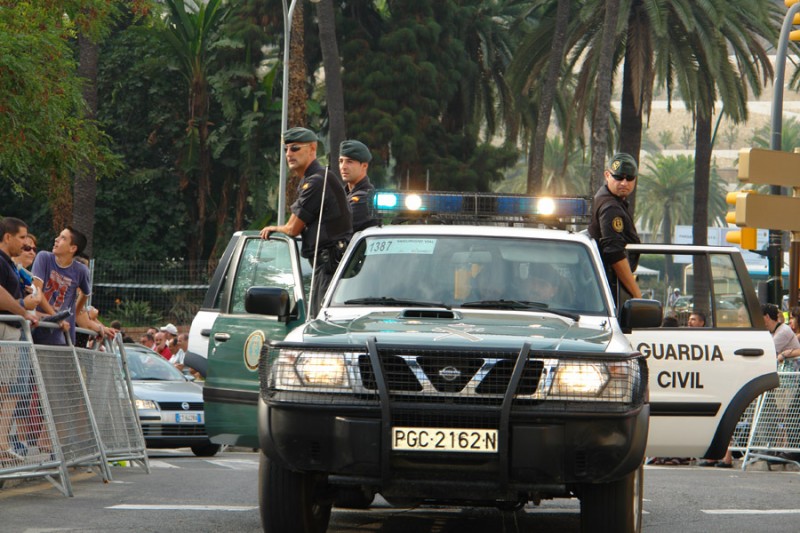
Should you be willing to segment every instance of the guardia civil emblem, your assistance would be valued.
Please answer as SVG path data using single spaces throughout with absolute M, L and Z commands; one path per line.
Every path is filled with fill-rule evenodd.
M 611 163 L 611 170 L 616 171 L 620 168 L 621 164 L 621 161 L 617 160 Z
M 615 217 L 612 221 L 612 227 L 615 231 L 619 233 L 623 231 L 624 227 L 624 225 L 623 221 L 621 217 Z

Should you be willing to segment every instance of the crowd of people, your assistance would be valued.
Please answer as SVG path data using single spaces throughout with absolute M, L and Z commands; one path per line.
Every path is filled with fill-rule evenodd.
M 74 346 L 103 348 L 103 340 L 114 338 L 123 326 L 116 320 L 107 326 L 100 319 L 98 309 L 88 303 L 91 291 L 88 261 L 83 254 L 87 238 L 73 227 L 64 228 L 55 239 L 51 250 L 39 251 L 37 237 L 29 232 L 27 224 L 18 218 L 4 217 L 0 222 L 0 318 L 0 341 L 22 341 L 23 323 L 18 317 L 30 322 L 32 342 L 41 345 L 67 345 L 69 339 Z M 53 453 L 48 434 L 43 430 L 41 405 L 29 355 L 23 349 L 14 357 L 0 361 L 0 464 L 20 461 L 28 450 L 36 446 L 41 453 Z M 185 373 L 202 380 L 200 373 L 185 364 L 185 355 L 188 351 L 188 333 L 180 333 L 172 323 L 160 328 L 151 328 L 141 341 Z M 42 327 L 43 321 L 52 321 L 56 327 Z M 123 342 L 134 342 L 131 338 L 124 336 Z

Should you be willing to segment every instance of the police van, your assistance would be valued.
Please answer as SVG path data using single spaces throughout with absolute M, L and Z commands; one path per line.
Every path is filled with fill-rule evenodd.
M 736 248 L 642 245 L 630 249 L 640 255 L 639 283 L 651 299 L 630 301 L 616 310 L 595 244 L 587 236 L 571 231 L 503 226 L 428 225 L 410 224 L 371 228 L 354 237 L 315 318 L 305 316 L 308 280 L 294 240 L 278 234 L 264 242 L 256 232 L 236 234 L 209 290 L 210 312 L 218 313 L 209 334 L 209 370 L 204 392 L 208 432 L 214 442 L 261 448 L 260 507 L 265 531 L 282 531 L 303 523 L 306 531 L 325 531 L 331 506 L 368 505 L 376 492 L 390 501 L 459 501 L 467 505 L 519 506 L 553 497 L 579 497 L 584 530 L 637 531 L 641 528 L 643 456 L 721 457 L 745 408 L 761 393 L 778 385 L 775 352 L 754 291 Z M 706 318 L 705 328 L 687 328 L 688 316 L 675 316 L 677 327 L 662 327 L 663 317 L 676 314 L 666 303 L 666 294 L 678 281 Z M 423 195 L 411 205 L 434 211 Z M 477 199 L 469 206 L 461 194 L 461 210 L 493 200 Z M 558 203 L 540 209 L 558 213 Z M 527 214 L 539 208 L 538 203 L 524 207 Z M 559 220 L 570 225 L 570 213 Z M 394 205 L 409 204 L 402 196 Z

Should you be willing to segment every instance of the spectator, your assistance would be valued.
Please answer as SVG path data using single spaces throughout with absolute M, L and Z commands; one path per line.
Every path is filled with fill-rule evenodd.
M 674 310 L 677 301 L 680 297 L 681 292 L 679 288 L 674 288 L 672 292 L 668 297 L 667 304 L 670 309 Z
M 153 334 L 148 332 L 142 335 L 139 340 L 139 343 L 155 351 L 156 342 Z
M 172 355 L 169 349 L 169 343 L 168 334 L 163 331 L 158 331 L 155 335 L 155 345 L 154 350 L 167 360 L 169 360 Z
M 662 327 L 679 327 L 679 323 L 677 318 L 674 314 L 670 314 L 666 316 L 665 316 L 662 322 L 661 328 Z
M 0 220 L 0 285 L 2 292 L 0 299 L 0 313 L 7 316 L 13 314 L 24 316 L 31 314 L 24 309 L 23 292 L 16 266 L 10 257 L 19 255 L 27 235 L 27 226 L 22 220 L 10 217 Z M 24 384 L 29 382 L 30 362 L 25 351 L 21 350 L 15 353 L 12 351 L 0 367 L 0 464 L 20 460 L 21 456 L 13 449 L 10 440 L 10 428 L 19 397 Z M 16 322 L 0 322 L 0 341 L 18 341 L 21 336 L 20 324 Z
M 687 322 L 688 327 L 693 328 L 699 328 L 706 327 L 706 317 L 704 313 L 695 309 L 690 315 Z
M 117 331 L 121 334 L 123 343 L 134 343 L 134 340 L 123 330 L 121 322 L 118 320 L 114 320 L 110 323 L 110 327 L 114 330 Z
M 12 258 L 17 268 L 22 285 L 24 297 L 24 305 L 27 310 L 35 310 L 41 299 L 41 293 L 33 284 L 33 277 L 29 270 L 35 258 L 36 252 L 36 238 L 33 234 L 28 233 L 20 253 Z
M 168 323 L 168 324 L 160 328 L 159 331 L 164 332 L 167 334 L 166 340 L 169 342 L 170 341 L 177 338 L 178 334 L 177 328 L 172 323 Z
M 53 314 L 59 311 L 69 310 L 71 315 L 61 322 L 62 331 L 42 328 L 34 329 L 34 342 L 41 344 L 60 345 L 67 344 L 62 332 L 70 334 L 73 344 L 75 340 L 75 318 L 83 309 L 91 290 L 89 284 L 89 269 L 74 258 L 82 252 L 86 245 L 86 238 L 83 234 L 71 227 L 66 227 L 56 238 L 51 252 L 43 251 L 37 254 L 33 267 L 34 284 L 43 294 L 38 308 L 48 314 Z M 81 293 L 77 293 L 80 287 Z
M 796 337 L 800 340 L 800 307 L 795 307 L 791 309 L 789 319 L 789 325 Z

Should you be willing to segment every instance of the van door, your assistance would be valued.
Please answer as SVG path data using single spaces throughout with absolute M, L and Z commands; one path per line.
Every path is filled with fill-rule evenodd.
M 257 402 L 259 390 L 258 362 L 263 346 L 270 341 L 283 339 L 289 331 L 306 319 L 306 300 L 301 260 L 294 239 L 278 234 L 265 241 L 256 235 L 243 239 L 234 255 L 232 275 L 227 276 L 221 298 L 223 310 L 216 319 L 210 333 L 208 375 L 204 390 L 207 432 L 215 443 L 258 448 L 257 429 Z M 245 294 L 248 289 L 255 286 L 285 289 L 289 295 L 292 312 L 288 322 L 279 322 L 276 316 L 255 315 L 245 312 Z
M 761 393 L 777 386 L 776 355 L 771 335 L 765 328 L 759 302 L 739 252 L 736 248 L 653 245 L 628 246 L 629 253 L 640 253 L 639 267 L 635 273 L 644 297 L 662 301 L 665 320 L 661 328 L 637 330 L 628 335 L 633 347 L 648 358 L 651 417 L 647 456 L 698 457 L 720 458 L 724 454 L 737 423 L 747 406 Z

